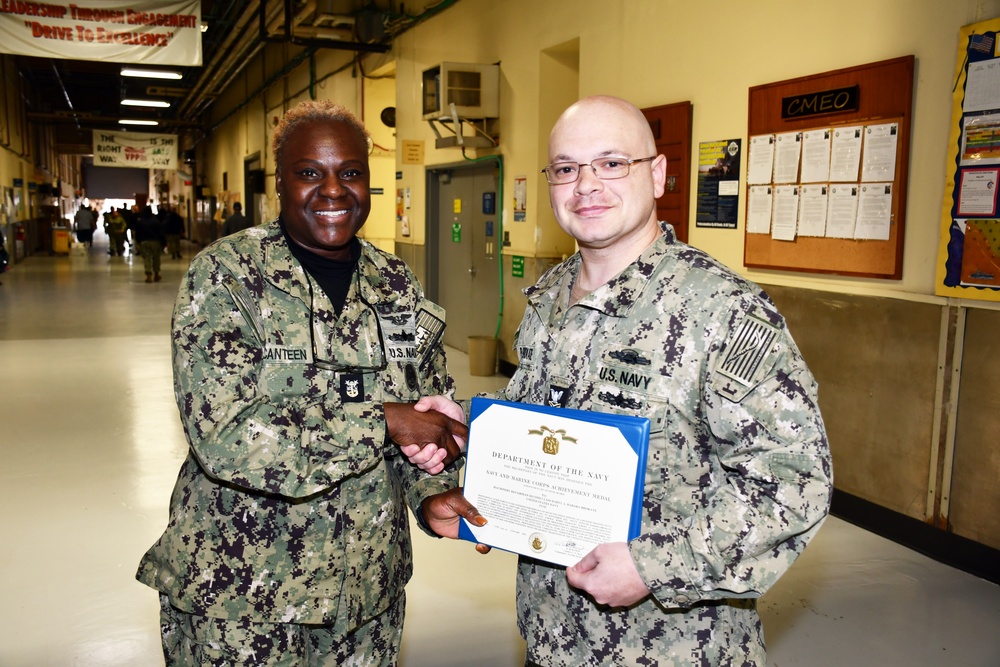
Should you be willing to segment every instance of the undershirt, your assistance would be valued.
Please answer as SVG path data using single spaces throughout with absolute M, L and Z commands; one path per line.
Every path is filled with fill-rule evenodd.
M 280 226 L 292 254 L 299 262 L 312 279 L 318 284 L 330 300 L 338 317 L 342 312 L 361 253 L 361 243 L 356 237 L 351 240 L 350 248 L 351 260 L 336 260 L 321 256 L 296 243 L 288 234 L 282 221 Z

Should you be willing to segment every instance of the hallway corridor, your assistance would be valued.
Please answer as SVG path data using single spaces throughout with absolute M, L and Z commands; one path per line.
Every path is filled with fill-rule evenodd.
M 196 247 L 185 244 L 183 260 L 163 259 L 163 282 L 146 285 L 140 258 L 107 256 L 107 238 L 99 232 L 87 256 L 31 256 L 0 278 L 0 563 L 0 667 L 143 667 L 161 665 L 157 595 L 133 579 L 137 562 L 166 524 L 168 499 L 186 448 L 172 392 L 169 337 L 170 313 L 177 286 Z M 831 517 L 795 566 L 760 603 L 772 667 L 1000 667 L 1000 588 Z M 516 557 L 502 552 L 479 556 L 471 544 L 431 539 L 415 531 L 415 575 L 407 589 L 408 604 L 401 667 L 517 667 L 523 664 L 524 646 L 515 625 L 513 580 Z M 449 360 L 462 398 L 505 385 L 506 377 L 470 377 L 466 354 L 449 349 Z

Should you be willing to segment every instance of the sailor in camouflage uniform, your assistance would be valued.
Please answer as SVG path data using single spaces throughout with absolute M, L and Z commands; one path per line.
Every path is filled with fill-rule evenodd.
M 627 543 L 601 544 L 568 570 L 524 557 L 519 562 L 517 597 L 519 628 L 527 643 L 527 663 L 553 667 L 609 666 L 765 666 L 763 633 L 754 602 L 786 571 L 821 525 L 830 504 L 832 473 L 827 439 L 817 405 L 817 386 L 781 317 L 764 292 L 702 252 L 677 241 L 670 225 L 657 223 L 654 199 L 663 193 L 666 158 L 657 155 L 648 123 L 636 107 L 615 97 L 584 98 L 565 112 L 551 133 L 547 173 L 552 207 L 561 226 L 578 241 L 580 252 L 546 273 L 527 293 L 528 307 L 516 335 L 519 369 L 497 399 L 647 417 L 652 421 L 640 536 Z
M 423 499 L 456 486 L 455 472 L 434 476 L 411 464 L 395 444 L 434 443 L 458 451 L 452 436 L 465 437 L 465 426 L 436 411 L 418 412 L 408 403 L 426 395 L 453 392 L 440 339 L 444 312 L 424 298 L 418 282 L 402 261 L 355 237 L 370 209 L 366 132 L 350 113 L 328 103 L 306 103 L 289 112 L 275 133 L 276 186 L 283 203 L 280 220 L 220 239 L 194 258 L 180 289 L 172 319 L 175 394 L 190 448 L 172 496 L 169 527 L 140 563 L 137 579 L 161 592 L 164 651 L 168 665 L 395 665 L 402 625 L 404 590 L 412 565 L 406 505 L 417 511 Z

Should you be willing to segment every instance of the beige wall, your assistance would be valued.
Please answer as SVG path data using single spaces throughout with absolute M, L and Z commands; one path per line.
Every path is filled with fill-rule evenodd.
M 55 152 L 53 127 L 47 125 L 29 123 L 26 114 L 24 82 L 18 75 L 12 57 L 0 54 L 0 78 L 3 94 L 0 98 L 0 181 L 3 211 L 0 215 L 0 231 L 13 262 L 36 251 L 46 252 L 51 249 L 51 230 L 47 208 L 57 204 L 57 198 L 31 194 L 34 186 L 55 184 L 60 178 L 65 182 L 64 188 L 71 195 L 75 185 L 79 183 L 79 161 L 63 161 Z M 5 192 L 7 188 L 20 205 L 9 211 Z M 15 224 L 19 225 L 24 236 L 23 242 L 17 243 Z M 14 187 L 15 180 L 22 182 L 20 187 Z M 42 225 L 40 218 L 46 219 Z
M 463 0 L 439 16 L 403 35 L 397 42 L 399 137 L 432 141 L 430 130 L 417 114 L 420 71 L 441 61 L 501 63 L 502 150 L 506 164 L 505 192 L 511 192 L 514 175 L 529 175 L 528 222 L 506 224 L 513 243 L 507 254 L 531 256 L 544 253 L 534 225 L 546 215 L 547 197 L 533 177 L 541 166 L 538 149 L 548 138 L 537 120 L 551 93 L 551 85 L 541 86 L 539 61 L 543 51 L 579 39 L 579 95 L 606 93 L 623 96 L 641 107 L 691 100 L 694 108 L 693 143 L 746 136 L 748 87 L 911 54 L 916 56 L 916 77 L 903 275 L 902 281 L 814 276 L 743 270 L 743 210 L 738 230 L 703 229 L 690 225 L 690 242 L 759 282 L 855 293 L 932 295 L 951 99 L 958 30 L 964 25 L 1000 15 L 998 0 L 838 0 L 833 2 L 776 0 L 754 3 L 725 0 L 709 3 L 656 0 L 586 0 L 538 2 L 531 0 Z M 427 164 L 452 162 L 459 158 L 455 149 L 427 150 Z M 421 168 L 406 168 L 403 183 L 415 188 L 420 185 Z M 414 202 L 413 219 L 421 220 L 424 202 Z M 697 180 L 692 172 L 690 197 L 695 201 Z
M 958 32 L 963 25 L 1000 15 L 999 0 L 885 0 L 789 1 L 688 3 L 664 0 L 585 0 L 537 2 L 533 0 L 464 0 L 398 38 L 391 55 L 397 62 L 397 139 L 425 142 L 425 165 L 400 165 L 401 186 L 412 190 L 411 238 L 396 241 L 422 245 L 425 237 L 424 169 L 462 160 L 459 148 L 434 149 L 434 133 L 420 115 L 420 73 L 443 61 L 500 63 L 500 148 L 505 164 L 503 225 L 512 242 L 503 254 L 526 256 L 528 269 L 545 270 L 550 261 L 573 252 L 573 243 L 555 226 L 539 169 L 544 165 L 547 134 L 558 111 L 579 96 L 601 93 L 620 95 L 643 107 L 689 100 L 693 105 L 693 143 L 746 136 L 749 87 L 912 54 L 917 58 L 903 277 L 898 281 L 753 270 L 743 267 L 744 210 L 737 230 L 696 228 L 691 209 L 690 242 L 761 284 L 806 287 L 816 290 L 906 299 L 942 305 L 946 300 L 933 296 L 940 212 Z M 525 303 L 521 291 L 507 288 L 501 332 L 501 358 L 517 362 L 510 346 Z M 514 177 L 528 177 L 527 221 L 514 223 L 511 211 Z M 697 175 L 692 172 L 690 197 L 696 201 Z M 473 158 L 492 150 L 467 151 Z M 511 285 L 508 259 L 504 282 Z
M 468 158 L 502 153 L 504 164 L 503 228 L 510 232 L 511 246 L 505 249 L 505 307 L 500 336 L 503 360 L 517 362 L 510 347 L 525 304 L 520 290 L 574 248 L 554 223 L 541 176 L 548 130 L 561 109 L 581 95 L 605 93 L 623 96 L 643 108 L 687 100 L 693 104 L 693 143 L 746 136 L 749 87 L 912 54 L 916 69 L 903 274 L 899 281 L 746 270 L 742 265 L 744 210 L 737 230 L 701 229 L 689 222 L 690 241 L 764 286 L 774 295 L 821 384 L 820 401 L 829 422 L 838 488 L 904 514 L 940 525 L 948 523 L 960 534 L 1000 549 L 1000 527 L 992 516 L 1000 496 L 992 483 L 1000 474 L 994 434 L 1000 431 L 998 411 L 983 408 L 976 396 L 1000 396 L 1000 377 L 994 368 L 997 306 L 933 296 L 958 31 L 963 25 L 1000 16 L 1000 0 L 786 0 L 691 2 L 676 0 L 463 0 L 398 37 L 389 54 L 364 56 L 365 74 L 394 74 L 395 80 L 359 77 L 350 53 L 325 49 L 288 71 L 301 49 L 270 44 L 214 104 L 210 135 L 199 144 L 199 169 L 213 193 L 222 193 L 222 173 L 229 173 L 229 189 L 244 203 L 242 168 L 246 157 L 259 153 L 267 176 L 268 218 L 276 212 L 270 142 L 275 119 L 298 101 L 313 96 L 336 100 L 364 118 L 374 138 L 372 187 L 382 188 L 363 234 L 381 247 L 398 251 L 424 280 L 426 225 L 425 174 L 428 167 L 462 162 L 459 148 L 435 149 L 435 135 L 420 115 L 420 73 L 442 61 L 500 63 L 500 150 L 468 150 Z M 26 160 L 6 148 L 0 149 L 0 182 L 31 178 Z M 395 219 L 395 189 L 410 189 L 410 236 L 404 238 Z M 512 221 L 513 184 L 517 176 L 527 176 L 527 221 Z M 425 143 L 424 165 L 403 165 L 398 147 L 406 140 Z M 510 255 L 525 256 L 526 276 L 515 280 L 510 274 Z M 396 130 L 384 127 L 377 117 L 385 106 L 396 106 Z M 696 199 L 696 173 L 691 173 L 691 199 Z
M 838 489 L 1000 549 L 1000 529 L 992 519 L 1000 491 L 989 491 L 982 480 L 1000 477 L 995 440 L 1000 418 L 968 394 L 1000 394 L 1000 376 L 974 361 L 975 373 L 955 353 L 968 315 L 966 360 L 982 360 L 994 354 L 983 337 L 982 316 L 997 314 L 994 304 L 943 299 L 933 295 L 958 32 L 965 25 L 1000 15 L 999 0 L 767 0 L 756 3 L 722 0 L 710 3 L 640 0 L 464 0 L 396 41 L 398 139 L 425 141 L 426 165 L 402 165 L 402 185 L 415 193 L 410 216 L 416 245 L 422 243 L 424 222 L 423 177 L 426 167 L 461 160 L 459 149 L 433 149 L 434 135 L 418 113 L 421 71 L 443 61 L 500 63 L 500 147 L 505 163 L 505 225 L 513 244 L 504 254 L 526 256 L 526 279 L 514 280 L 506 268 L 506 305 L 500 338 L 503 359 L 517 361 L 509 349 L 525 303 L 519 291 L 567 247 L 556 239 L 544 183 L 536 174 L 544 163 L 548 127 L 567 98 L 600 93 L 623 96 L 643 108 L 687 100 L 693 103 L 693 143 L 746 136 L 749 87 L 914 54 L 916 69 L 903 274 L 899 281 L 748 270 L 743 266 L 744 210 L 737 230 L 701 229 L 689 221 L 690 241 L 767 288 L 781 306 L 820 383 L 820 401 L 828 421 Z M 528 176 L 527 221 L 513 223 L 510 210 L 514 177 Z M 696 201 L 697 174 L 691 173 L 691 200 Z

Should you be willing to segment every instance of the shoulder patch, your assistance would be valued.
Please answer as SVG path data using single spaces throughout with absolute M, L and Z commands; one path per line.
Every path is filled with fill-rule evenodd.
M 425 299 L 421 303 L 417 312 L 415 325 L 416 331 L 416 344 L 418 359 L 418 364 L 421 368 L 432 356 L 445 330 L 445 310 L 438 305 Z
M 732 400 L 739 401 L 766 376 L 773 366 L 776 356 L 775 343 L 781 333 L 779 328 L 755 315 L 748 315 L 743 320 L 735 334 L 727 341 L 719 363 L 713 373 L 712 383 L 724 395 Z

